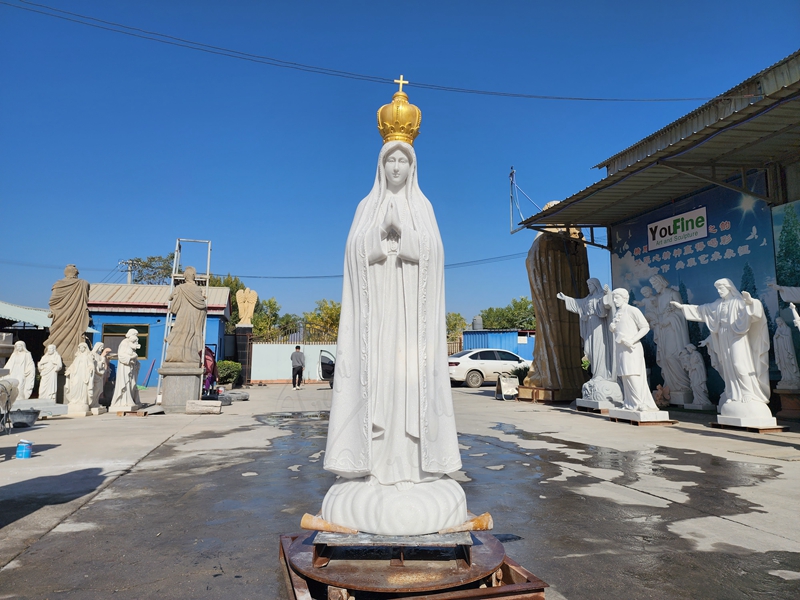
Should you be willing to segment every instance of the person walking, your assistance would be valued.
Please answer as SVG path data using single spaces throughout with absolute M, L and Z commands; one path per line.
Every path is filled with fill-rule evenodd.
M 292 370 L 292 382 L 294 390 L 299 390 L 302 382 L 302 376 L 305 365 L 305 360 L 304 353 L 300 351 L 300 347 L 298 344 L 291 356 Z

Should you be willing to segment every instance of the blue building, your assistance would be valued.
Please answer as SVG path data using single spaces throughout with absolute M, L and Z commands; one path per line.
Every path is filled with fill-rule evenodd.
M 112 349 L 112 361 L 116 356 L 116 351 L 126 332 L 132 328 L 137 329 L 141 347 L 139 351 L 140 369 L 138 384 L 144 386 L 153 386 L 157 384 L 163 344 L 166 315 L 170 289 L 168 285 L 121 284 L 93 284 L 90 288 L 88 305 L 93 328 L 99 332 L 94 335 L 94 342 L 102 341 L 105 346 Z M 230 290 L 226 287 L 210 287 L 209 292 L 205 344 L 214 351 L 218 360 L 224 360 L 224 344 L 225 326 L 231 315 Z
M 485 329 L 481 330 L 468 330 L 463 332 L 463 350 L 470 350 L 480 348 L 502 349 L 514 352 L 525 360 L 532 361 L 535 341 L 535 331 L 505 330 L 494 330 Z

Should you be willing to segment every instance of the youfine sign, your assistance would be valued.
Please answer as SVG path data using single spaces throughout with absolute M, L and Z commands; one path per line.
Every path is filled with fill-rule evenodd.
M 649 224 L 647 228 L 648 250 L 652 251 L 707 237 L 707 229 L 706 208 L 702 207 L 673 217 Z

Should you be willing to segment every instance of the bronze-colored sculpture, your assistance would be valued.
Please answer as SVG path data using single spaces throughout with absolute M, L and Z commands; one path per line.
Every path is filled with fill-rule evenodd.
M 69 366 L 74 359 L 79 344 L 85 342 L 85 333 L 89 325 L 90 319 L 88 307 L 89 291 L 90 287 L 88 282 L 78 278 L 79 271 L 74 264 L 68 264 L 64 271 L 65 277 L 54 284 L 52 288 L 52 294 L 49 302 L 50 312 L 48 316 L 52 318 L 49 337 L 44 343 L 45 348 L 51 345 L 55 345 L 65 366 Z

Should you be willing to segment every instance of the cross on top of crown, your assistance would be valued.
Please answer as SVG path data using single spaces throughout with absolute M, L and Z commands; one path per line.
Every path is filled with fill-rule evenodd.
M 399 84 L 399 91 L 402 92 L 403 90 L 403 85 L 409 83 L 409 81 L 403 79 L 403 75 L 401 74 L 399 80 L 394 80 L 394 84 L 395 83 Z

